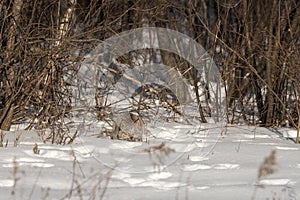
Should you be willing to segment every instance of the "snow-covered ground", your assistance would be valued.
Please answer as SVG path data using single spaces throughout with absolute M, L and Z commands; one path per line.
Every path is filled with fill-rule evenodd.
M 299 198 L 300 180 L 300 146 L 287 139 L 277 132 L 260 127 L 236 126 L 220 128 L 215 125 L 203 125 L 193 126 L 170 122 L 154 128 L 149 127 L 151 134 L 147 136 L 147 142 L 132 142 L 99 138 L 94 131 L 88 131 L 77 138 L 72 145 L 55 145 L 42 143 L 41 139 L 35 131 L 10 132 L 5 134 L 5 142 L 8 138 L 8 146 L 0 149 L 0 189 L 1 199 L 158 199 L 295 199 Z M 258 178 L 258 171 L 267 156 L 271 154 L 272 150 L 275 150 L 276 163 L 268 167 L 276 170 L 270 174 Z M 13 142 L 18 134 L 21 134 L 18 144 L 15 148 Z M 35 142 L 38 146 L 39 154 L 32 152 Z M 287 129 L 280 132 L 287 133 Z

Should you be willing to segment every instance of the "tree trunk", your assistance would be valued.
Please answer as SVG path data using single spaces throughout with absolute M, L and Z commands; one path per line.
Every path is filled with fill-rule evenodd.
M 274 93 L 273 87 L 274 89 L 273 81 L 276 68 L 275 64 L 277 63 L 275 53 L 276 55 L 277 49 L 273 47 L 275 46 L 276 48 L 277 44 L 277 42 L 274 38 L 273 32 L 274 27 L 277 24 L 275 23 L 276 17 L 276 10 L 277 12 L 276 6 L 277 4 L 275 3 L 276 1 L 273 2 L 273 7 L 271 10 L 270 21 L 269 26 L 267 32 L 266 38 L 267 42 L 267 47 L 268 49 L 265 56 L 266 62 L 266 74 L 267 92 L 266 101 L 267 105 L 266 120 L 266 126 L 269 126 L 273 124 L 274 116 L 274 96 L 273 91 Z

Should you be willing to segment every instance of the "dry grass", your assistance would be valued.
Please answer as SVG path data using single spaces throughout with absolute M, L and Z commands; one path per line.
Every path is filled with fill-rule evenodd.
M 1 130 L 0 133 L 0 147 L 3 147 L 4 136 L 5 136 L 3 132 Z
M 258 189 L 260 188 L 264 188 L 266 187 L 262 184 L 260 182 L 261 179 L 267 177 L 267 176 L 275 173 L 276 171 L 275 166 L 277 165 L 276 158 L 276 151 L 274 150 L 273 149 L 269 156 L 265 157 L 263 162 L 260 165 L 258 170 L 257 179 L 253 193 L 252 197 L 251 199 L 253 200 L 257 198 L 256 195 Z
M 259 167 L 258 174 L 257 176 L 258 180 L 262 178 L 272 174 L 276 172 L 275 166 L 277 165 L 276 158 L 276 152 L 274 149 L 269 156 L 265 157 L 264 161 Z
M 34 154 L 39 154 L 40 152 L 40 151 L 38 147 L 37 143 L 35 143 L 33 149 Z
M 175 150 L 165 145 L 165 143 L 161 143 L 160 145 L 152 146 L 143 150 L 143 152 L 149 153 L 148 154 L 151 161 L 155 169 L 157 169 L 159 173 L 160 171 L 160 166 L 164 165 L 165 163 L 165 158 L 171 154 L 173 152 L 175 152 Z
M 13 189 L 11 194 L 12 194 L 13 197 L 16 193 L 17 183 L 20 179 L 19 174 L 19 168 L 18 161 L 17 163 L 15 156 L 13 159 L 13 175 L 12 173 L 13 177 Z

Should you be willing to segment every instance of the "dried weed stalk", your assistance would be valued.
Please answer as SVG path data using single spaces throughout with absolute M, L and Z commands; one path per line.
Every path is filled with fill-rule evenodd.
M 40 149 L 38 147 L 37 143 L 35 143 L 33 149 L 34 154 L 39 154 L 40 153 Z
M 166 146 L 165 143 L 162 142 L 161 144 L 156 146 L 152 146 L 143 150 L 143 152 L 149 153 L 148 154 L 153 163 L 154 167 L 158 167 L 157 168 L 160 173 L 160 166 L 165 164 L 165 158 L 171 154 L 173 152 L 175 152 L 175 150 L 171 148 Z
M 11 194 L 14 196 L 16 192 L 16 189 L 17 183 L 20 179 L 19 175 L 18 177 L 19 169 L 19 165 L 15 157 L 13 159 L 13 189 Z
M 1 131 L 0 132 L 0 147 L 3 147 L 3 143 L 5 134 Z
M 14 147 L 17 147 L 18 144 L 21 136 L 21 134 L 18 134 L 15 138 L 14 143 Z
M 260 165 L 258 170 L 257 179 L 253 194 L 251 199 L 253 200 L 256 199 L 256 194 L 258 189 L 260 188 L 264 188 L 266 187 L 262 184 L 260 182 L 261 179 L 267 176 L 275 173 L 276 171 L 275 166 L 277 165 L 276 158 L 276 151 L 274 150 L 273 149 L 271 153 L 269 156 L 265 157 L 264 162 Z
M 270 155 L 265 158 L 263 163 L 260 166 L 258 172 L 257 178 L 260 179 L 267 176 L 272 174 L 276 172 L 276 169 L 273 167 L 275 167 L 277 163 L 276 162 L 276 152 L 277 151 L 273 150 Z

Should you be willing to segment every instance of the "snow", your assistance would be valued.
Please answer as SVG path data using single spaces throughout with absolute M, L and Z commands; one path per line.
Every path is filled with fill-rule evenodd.
M 197 164 L 194 164 L 190 165 L 185 165 L 183 168 L 184 171 L 194 171 L 207 169 L 211 169 L 212 167 L 208 165 Z
M 299 148 L 292 147 L 288 147 L 276 146 L 276 149 L 281 150 L 293 150 L 297 151 L 298 149 Z
M 189 159 L 191 161 L 197 162 L 198 161 L 204 161 L 210 159 L 208 157 L 198 156 L 190 156 Z
M 221 136 L 222 128 L 206 129 L 205 133 L 196 131 L 200 128 L 173 122 L 170 122 L 152 132 L 157 138 L 152 138 L 147 142 L 129 142 L 95 137 L 91 131 L 77 138 L 73 144 L 64 146 L 60 145 L 44 144 L 34 131 L 24 131 L 17 147 L 13 147 L 14 134 L 5 133 L 9 143 L 8 147 L 0 149 L 1 153 L 0 162 L 0 185 L 1 199 L 40 199 L 46 194 L 46 199 L 88 199 L 93 195 L 99 197 L 103 194 L 105 199 L 250 199 L 254 194 L 255 199 L 262 199 L 271 198 L 276 194 L 283 199 L 298 199 L 300 186 L 300 162 L 299 157 L 300 149 L 293 141 L 280 137 L 278 133 L 262 127 L 224 127 L 225 130 Z M 257 174 L 260 165 L 272 150 L 276 150 L 276 171 L 272 174 L 258 179 Z M 162 144 L 173 150 L 167 155 L 159 151 L 148 152 L 144 150 Z M 37 141 L 40 154 L 34 154 L 32 149 L 34 144 L 29 141 Z
M 297 182 L 293 181 L 289 180 L 291 179 L 263 179 L 265 180 L 260 180 L 259 183 L 261 185 L 275 185 L 279 186 L 286 185 L 293 185 Z
M 290 138 L 296 138 L 297 136 L 297 130 L 289 129 L 280 129 L 281 134 L 282 132 L 283 137 Z
M 14 181 L 12 180 L 7 179 L 4 179 L 0 180 L 0 187 L 12 187 L 14 185 Z

